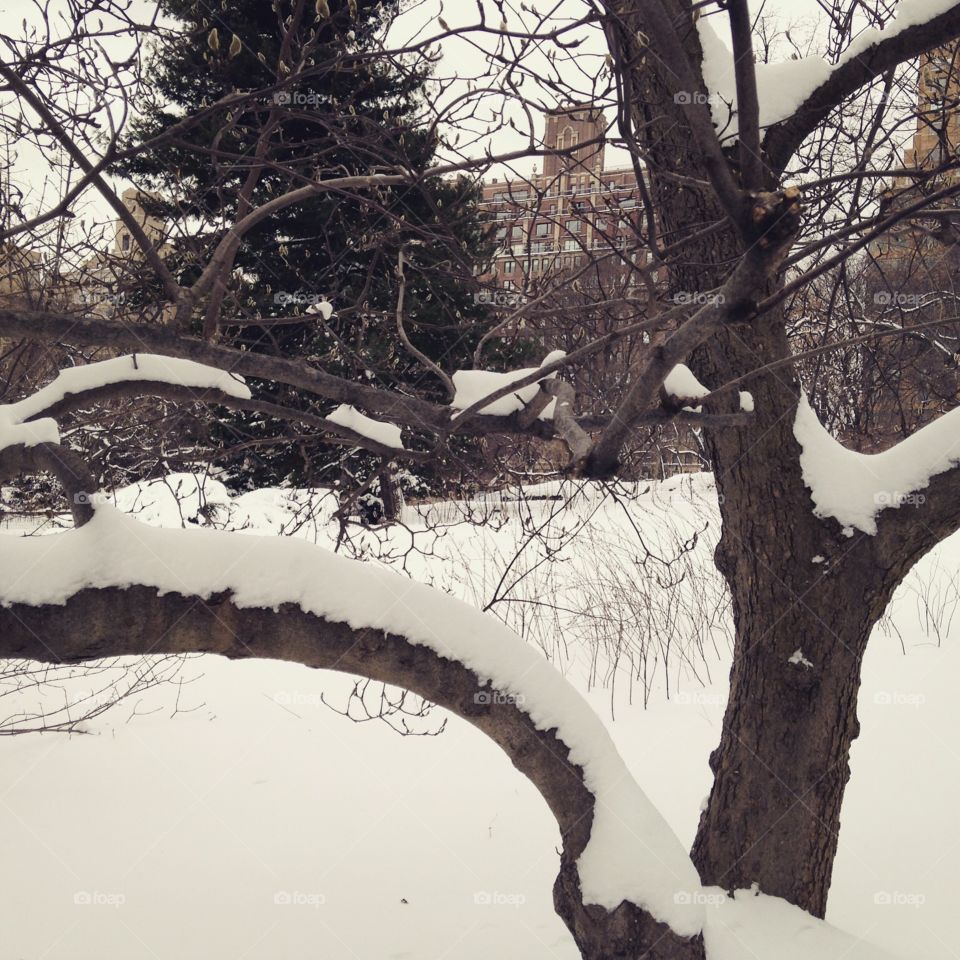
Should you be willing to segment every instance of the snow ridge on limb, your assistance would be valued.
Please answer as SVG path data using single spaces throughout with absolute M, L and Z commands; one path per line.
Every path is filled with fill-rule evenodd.
M 663 389 L 667 396 L 677 401 L 682 402 L 701 400 L 710 396 L 712 391 L 701 383 L 689 368 L 683 364 L 676 364 L 664 380 Z M 747 391 L 739 391 L 739 404 L 741 412 L 750 413 L 754 412 L 754 403 L 752 395 Z M 687 406 L 683 409 L 699 412 L 700 406 Z
M 708 960 L 821 960 L 827 958 L 850 960 L 897 960 L 894 956 L 875 944 L 837 928 L 780 898 L 765 895 L 757 889 L 739 889 L 730 893 L 714 887 L 704 889 L 708 912 L 703 936 Z
M 66 397 L 94 390 L 109 385 L 128 382 L 156 382 L 196 389 L 216 389 L 231 397 L 249 400 L 251 393 L 243 380 L 223 370 L 189 360 L 149 354 L 132 354 L 62 370 L 50 383 L 22 400 L 0 406 L 0 449 L 17 444 L 28 446 L 44 443 L 60 443 L 59 431 L 54 419 L 42 416 Z
M 472 407 L 487 397 L 508 388 L 511 384 L 529 378 L 542 368 L 563 359 L 567 354 L 561 350 L 556 350 L 549 353 L 538 367 L 524 368 L 506 372 L 482 370 L 460 370 L 455 372 L 452 379 L 456 392 L 450 406 L 456 411 L 455 416 Z M 540 381 L 522 385 L 515 390 L 493 400 L 475 411 L 483 415 L 508 416 L 524 409 L 537 393 L 540 387 Z M 556 403 L 550 402 L 539 414 L 539 419 L 552 419 Z M 555 370 L 544 376 L 543 380 L 556 379 Z
M 126 383 L 161 384 L 191 390 L 217 390 L 221 395 L 248 401 L 251 392 L 242 379 L 224 370 L 189 360 L 149 354 L 132 354 L 62 370 L 49 384 L 19 401 L 0 405 L 0 479 L 18 474 L 21 470 L 38 470 L 54 473 L 71 499 L 71 510 L 76 524 L 85 523 L 93 516 L 89 498 L 94 493 L 95 481 L 86 464 L 71 450 L 61 447 L 58 423 L 50 414 L 68 398 L 93 396 L 104 388 Z
M 0 407 L 0 451 L 10 447 L 21 445 L 25 447 L 30 447 L 41 444 L 58 444 L 60 440 L 58 425 L 52 418 L 42 418 L 26 423 L 20 423 L 15 418 L 11 417 L 5 408 Z
M 794 426 L 794 434 L 801 447 L 800 463 L 805 484 L 810 489 L 816 516 L 836 519 L 850 536 L 854 528 L 870 535 L 877 534 L 877 518 L 882 510 L 923 503 L 924 497 L 919 492 L 928 486 L 931 479 L 960 465 L 960 408 L 956 408 L 883 452 L 875 454 L 865 454 L 847 449 L 833 437 L 821 423 L 805 395 L 801 395 Z
M 552 665 L 497 620 L 452 597 L 390 571 L 340 557 L 312 544 L 294 540 L 201 530 L 173 530 L 148 527 L 106 505 L 97 506 L 93 519 L 77 530 L 39 538 L 0 537 L 0 600 L 6 608 L 13 604 L 35 607 L 65 604 L 85 590 L 149 588 L 165 594 L 205 598 L 227 595 L 234 608 L 276 610 L 286 603 L 330 622 L 345 623 L 355 630 L 374 629 L 403 638 L 407 643 L 428 648 L 441 658 L 464 665 L 530 718 L 537 730 L 552 731 L 568 749 L 571 762 L 582 768 L 585 787 L 595 799 L 590 837 L 576 864 L 584 903 L 615 910 L 624 900 L 637 905 L 684 937 L 695 937 L 704 925 L 699 879 L 685 849 L 627 770 L 600 718 Z M 43 576 L 21 577 L 24 569 L 43 570 Z
M 217 389 L 228 396 L 240 399 L 250 399 L 251 393 L 242 378 L 225 370 L 187 359 L 151 354 L 132 354 L 61 370 L 54 380 L 29 396 L 3 408 L 14 421 L 23 422 L 38 417 L 68 396 L 115 384 L 131 382 L 154 382 L 195 389 Z
M 392 447 L 399 450 L 404 449 L 400 427 L 370 418 L 349 404 L 342 404 L 324 418 L 332 423 L 350 430 L 359 435 L 386 447 Z
M 872 48 L 896 38 L 910 28 L 921 27 L 936 18 L 948 13 L 958 6 L 956 0 L 900 0 L 894 19 L 882 29 L 871 27 L 864 30 L 851 42 L 833 65 L 821 57 L 813 56 L 799 59 L 756 64 L 760 128 L 769 128 L 794 116 L 814 94 L 848 64 L 859 59 L 868 59 Z M 714 29 L 707 17 L 699 17 L 696 23 L 703 53 L 702 71 L 704 82 L 710 95 L 710 107 L 715 127 L 723 140 L 736 140 L 738 136 L 737 99 L 733 67 L 733 54 Z

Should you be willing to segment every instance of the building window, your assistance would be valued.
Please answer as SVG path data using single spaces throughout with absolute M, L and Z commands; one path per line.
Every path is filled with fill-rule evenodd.
M 568 220 L 565 225 L 566 229 L 569 233 L 576 234 L 580 233 L 581 229 L 581 221 L 577 220 Z
M 564 241 L 563 248 L 564 251 L 574 251 L 579 249 L 579 243 L 574 239 L 568 239 Z
M 515 262 L 512 260 L 506 260 L 503 265 L 503 272 L 508 273 L 512 273 L 515 268 Z
M 122 250 L 126 252 L 130 250 L 131 239 L 130 234 L 124 232 L 121 236 L 121 244 Z
M 537 223 L 535 229 L 535 235 L 538 237 L 547 237 L 551 230 L 551 225 L 546 223 Z

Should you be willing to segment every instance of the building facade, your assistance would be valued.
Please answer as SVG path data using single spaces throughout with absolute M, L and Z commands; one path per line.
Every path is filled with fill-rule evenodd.
M 634 170 L 630 167 L 607 169 L 604 164 L 605 146 L 605 125 L 601 112 L 587 105 L 549 110 L 545 116 L 544 148 L 549 151 L 543 162 L 543 171 L 526 178 L 493 178 L 483 184 L 482 210 L 496 223 L 497 252 L 483 278 L 504 291 L 534 292 L 561 273 L 585 267 L 591 258 L 629 283 L 632 265 L 646 262 L 645 253 L 637 242 L 640 203 Z
M 957 108 L 960 95 L 960 46 L 952 44 L 923 54 L 920 59 L 918 82 L 917 125 L 911 146 L 905 153 L 905 165 L 930 169 L 938 166 L 956 156 L 960 138 L 960 112 Z

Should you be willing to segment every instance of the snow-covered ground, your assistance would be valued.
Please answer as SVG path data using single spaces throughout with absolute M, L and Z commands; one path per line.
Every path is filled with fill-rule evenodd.
M 454 718 L 440 737 L 400 737 L 378 722 L 354 724 L 323 707 L 320 696 L 345 703 L 350 681 L 287 664 L 209 659 L 189 660 L 182 676 L 197 679 L 178 690 L 164 686 L 144 696 L 133 720 L 131 702 L 86 725 L 89 735 L 0 737 L 0 819 L 4 855 L 0 899 L 5 906 L 2 957 L 20 960 L 208 960 L 307 956 L 329 958 L 576 958 L 577 952 L 551 905 L 559 839 L 546 805 L 489 740 Z M 687 845 L 711 782 L 706 760 L 719 735 L 729 655 L 723 596 L 709 562 L 717 522 L 708 476 L 641 486 L 638 496 L 601 497 L 595 488 L 527 490 L 527 496 L 406 510 L 405 527 L 359 539 L 352 548 L 491 609 L 547 652 L 590 697 L 638 781 Z M 868 653 L 859 710 L 863 731 L 854 749 L 829 919 L 861 941 L 830 936 L 769 901 L 759 929 L 753 904 L 708 904 L 710 956 L 722 960 L 879 957 L 873 945 L 919 960 L 956 958 L 956 865 L 960 843 L 954 808 L 960 782 L 954 679 L 960 675 L 960 627 L 954 627 L 960 539 L 954 538 L 928 557 L 904 585 Z M 117 495 L 118 504 L 149 523 L 214 525 L 259 532 L 284 532 L 331 545 L 333 498 L 262 490 L 231 500 L 220 485 L 181 477 Z M 637 599 L 603 603 L 616 573 Z M 489 522 L 479 527 L 455 522 L 467 511 Z M 441 719 L 437 711 L 418 726 L 433 730 Z M 528 544 L 512 566 L 518 543 Z

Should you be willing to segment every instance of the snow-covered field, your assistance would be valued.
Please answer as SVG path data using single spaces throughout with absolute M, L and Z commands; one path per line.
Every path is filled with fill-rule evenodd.
M 135 704 L 128 702 L 84 726 L 89 735 L 48 734 L 1 738 L 3 960 L 207 960 L 291 957 L 433 960 L 497 956 L 573 960 L 578 954 L 551 904 L 559 838 L 546 805 L 490 741 L 454 718 L 440 737 L 400 737 L 381 723 L 352 723 L 322 706 L 321 695 L 345 704 L 351 682 L 306 668 L 270 662 L 230 663 L 211 658 L 187 662 L 183 688 L 160 687 Z M 602 497 L 596 488 L 528 490 L 525 498 L 406 510 L 405 525 L 385 535 L 366 534 L 344 550 L 376 558 L 490 609 L 550 655 L 596 705 L 634 775 L 687 845 L 711 781 L 706 760 L 719 735 L 729 657 L 724 597 L 709 561 L 717 525 L 710 478 L 699 475 Z M 960 779 L 955 677 L 960 676 L 960 628 L 954 625 L 960 540 L 954 537 L 924 561 L 904 585 L 868 653 L 859 711 L 863 730 L 855 746 L 828 920 L 866 942 L 823 935 L 811 924 L 780 942 L 796 919 L 769 903 L 769 937 L 727 903 L 711 926 L 711 957 L 766 960 L 817 957 L 833 960 L 881 956 L 872 945 L 920 960 L 955 958 L 960 835 L 954 810 Z M 191 477 L 118 493 L 117 504 L 150 524 L 203 525 L 290 534 L 331 546 L 333 499 L 272 490 L 231 498 L 210 479 L 199 496 Z M 437 711 L 416 726 L 434 730 L 442 719 Z M 458 523 L 466 511 L 485 525 Z

